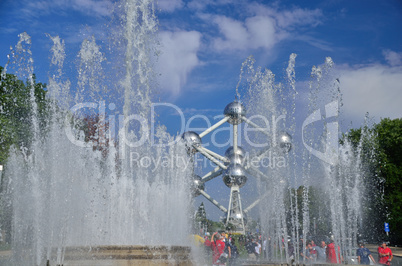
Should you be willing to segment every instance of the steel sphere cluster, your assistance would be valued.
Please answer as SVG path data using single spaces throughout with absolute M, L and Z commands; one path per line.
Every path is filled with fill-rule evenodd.
M 245 160 L 245 151 L 241 147 L 237 147 L 236 152 L 233 147 L 229 147 L 225 153 L 225 157 L 228 159 L 227 168 L 223 173 L 223 181 L 226 186 L 230 187 L 234 185 L 238 185 L 240 187 L 244 186 L 247 181 L 247 179 L 244 168 Z
M 238 146 L 238 125 L 244 122 L 253 127 L 267 136 L 272 137 L 274 142 L 271 148 L 284 153 L 289 153 L 292 148 L 292 139 L 291 135 L 284 131 L 272 134 L 266 132 L 256 124 L 246 118 L 246 107 L 236 100 L 227 105 L 223 111 L 224 117 L 218 122 L 199 134 L 192 131 L 188 131 L 182 134 L 181 138 L 184 143 L 189 156 L 194 156 L 198 152 L 217 165 L 217 167 L 203 177 L 201 177 L 193 173 L 190 180 L 191 184 L 191 193 L 193 197 L 202 195 L 226 214 L 226 223 L 232 223 L 238 232 L 244 232 L 248 219 L 247 212 L 257 204 L 259 199 L 243 212 L 241 205 L 240 192 L 239 188 L 243 187 L 247 182 L 246 169 L 250 170 L 251 165 L 246 165 L 247 154 L 244 149 Z M 226 150 L 224 156 L 219 155 L 205 147 L 202 146 L 202 138 L 226 122 L 233 125 L 233 145 Z M 205 191 L 205 183 L 210 180 L 220 175 L 225 185 L 230 188 L 230 201 L 228 209 L 224 208 Z M 262 156 L 270 149 L 260 151 L 261 152 L 257 159 L 260 161 Z M 260 171 L 259 176 L 268 180 L 270 178 Z M 191 157 L 192 161 L 195 158 Z
M 224 163 L 227 168 L 222 173 L 223 181 L 227 187 L 231 187 L 236 185 L 240 187 L 244 186 L 246 184 L 247 180 L 246 172 L 244 167 L 245 165 L 246 151 L 242 148 L 237 146 L 236 153 L 233 146 L 227 149 L 225 153 L 225 157 L 228 161 Z M 225 108 L 223 114 L 228 118 L 227 122 L 233 125 L 237 125 L 243 122 L 242 117 L 246 117 L 246 109 L 242 103 L 235 101 L 228 104 Z M 183 132 L 182 139 L 185 144 L 188 153 L 191 155 L 195 154 L 197 151 L 196 147 L 201 147 L 202 143 L 201 137 L 195 132 L 191 131 Z M 281 131 L 278 135 L 278 144 L 280 148 L 284 153 L 288 153 L 292 147 L 292 139 L 291 135 L 284 131 Z M 204 190 L 205 184 L 198 175 L 193 175 L 192 180 L 193 181 L 192 188 L 192 192 L 194 196 L 200 195 L 199 190 Z

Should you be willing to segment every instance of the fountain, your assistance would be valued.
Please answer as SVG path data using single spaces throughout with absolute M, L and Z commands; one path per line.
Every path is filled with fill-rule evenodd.
M 309 96 L 308 97 L 310 115 L 305 118 L 300 128 L 296 123 L 297 112 L 296 99 L 297 94 L 295 76 L 296 54 L 291 54 L 286 72 L 285 83 L 276 83 L 274 74 L 268 70 L 263 71 L 259 68 L 255 68 L 253 58 L 246 60 L 242 69 L 247 69 L 248 73 L 242 73 L 247 79 L 245 86 L 248 90 L 245 105 L 249 107 L 248 116 L 262 116 L 273 123 L 263 134 L 257 131 L 249 137 L 253 142 L 246 142 L 245 148 L 258 154 L 269 151 L 278 159 L 282 158 L 283 164 L 272 164 L 268 167 L 259 166 L 258 171 L 267 178 L 257 178 L 260 201 L 259 205 L 260 229 L 268 241 L 268 248 L 271 252 L 267 259 L 274 261 L 289 261 L 304 262 L 298 255 L 304 251 L 304 245 L 308 240 L 327 241 L 333 240 L 340 246 L 345 262 L 354 256 L 358 238 L 359 227 L 362 220 L 360 192 L 364 188 L 363 181 L 365 174 L 360 157 L 347 141 L 339 146 L 340 130 L 340 107 L 342 103 L 339 81 L 333 67 L 334 63 L 330 57 L 320 66 L 312 68 Z M 262 150 L 256 143 L 264 143 L 271 140 Z M 256 126 L 265 127 L 266 123 L 260 119 Z M 301 190 L 296 192 L 296 184 L 302 185 Z M 278 138 L 278 132 L 286 129 L 287 133 L 283 133 Z M 294 251 L 290 251 L 288 244 L 294 246 Z M 294 148 L 290 149 L 290 141 Z M 289 152 L 280 152 L 284 149 Z M 313 194 L 316 198 L 311 200 Z
M 12 148 L 6 168 L 6 187 L 2 197 L 7 215 L 12 216 L 12 252 L 11 265 L 86 265 L 88 260 L 113 265 L 120 263 L 149 263 L 187 265 L 191 264 L 189 235 L 190 231 L 189 212 L 191 207 L 189 171 L 180 159 L 187 157 L 184 145 L 158 145 L 174 140 L 163 127 L 156 128 L 152 141 L 149 134 L 151 109 L 153 36 L 157 25 L 152 2 L 142 1 L 124 1 L 116 7 L 121 8 L 118 24 L 123 25 L 121 31 L 114 32 L 122 43 L 112 43 L 113 50 L 123 54 L 123 59 L 110 58 L 108 73 L 111 78 L 107 79 L 102 63 L 107 59 L 94 37 L 85 39 L 78 54 L 79 66 L 76 84 L 64 75 L 65 43 L 58 37 L 49 36 L 53 43 L 51 72 L 47 88 L 49 108 L 44 123 L 39 115 L 32 88 L 30 102 L 31 109 L 30 126 L 32 141 L 28 146 Z M 33 65 L 30 36 L 23 32 L 5 69 L 11 69 L 17 65 L 15 73 L 32 81 Z M 91 125 L 83 122 L 95 116 L 94 132 L 89 138 L 82 130 Z M 120 111 L 117 106 L 124 106 Z
M 297 263 L 304 262 L 299 256 L 308 240 L 327 241 L 334 240 L 340 247 L 346 263 L 355 257 L 354 249 L 357 245 L 359 228 L 362 221 L 360 192 L 363 188 L 362 182 L 365 174 L 360 158 L 359 148 L 356 152 L 346 140 L 343 145 L 339 145 L 339 107 L 342 103 L 339 90 L 339 82 L 332 70 L 334 62 L 328 57 L 323 65 L 312 69 L 313 79 L 310 83 L 309 110 L 310 115 L 304 120 L 301 132 L 296 130 L 296 99 L 295 74 L 294 70 L 296 54 L 291 54 L 287 70 L 287 84 L 276 83 L 274 74 L 268 70 L 255 69 L 253 57 L 248 58 L 243 64 L 240 77 L 245 79 L 246 96 L 242 103 L 238 101 L 240 94 L 236 88 L 236 100 L 225 107 L 223 119 L 201 133 L 185 132 L 182 136 L 186 143 L 190 156 L 198 152 L 215 164 L 215 168 L 201 177 L 194 173 L 194 182 L 195 196 L 202 195 L 224 213 L 225 224 L 234 226 L 231 231 L 246 234 L 245 216 L 258 205 L 259 211 L 261 233 L 268 241 L 266 260 L 279 263 L 293 260 Z M 202 138 L 226 122 L 232 125 L 233 135 L 233 144 L 222 156 L 202 146 Z M 230 188 L 229 205 L 227 209 L 205 191 L 207 182 L 221 175 L 225 185 Z M 257 179 L 257 197 L 248 207 L 243 209 L 239 191 L 250 177 Z M 246 124 L 243 128 L 243 147 L 238 146 L 238 125 L 242 123 Z M 310 207 L 311 202 L 310 198 L 316 191 L 317 184 L 320 194 L 314 200 L 319 210 Z M 299 181 L 303 185 L 300 197 L 294 187 Z M 320 107 L 325 103 L 325 119 L 331 119 L 328 123 L 323 118 Z M 295 150 L 304 150 L 301 161 Z M 247 125 L 253 127 L 253 131 L 245 133 Z M 314 175 L 320 175 L 314 187 Z M 289 245 L 294 246 L 294 251 L 290 251 Z M 298 137 L 295 141 L 292 135 Z
M 331 72 L 333 64 L 329 57 L 322 66 L 313 68 L 312 75 L 315 79 L 310 84 L 310 115 L 304 121 L 301 132 L 296 130 L 296 115 L 295 54 L 291 55 L 287 70 L 287 84 L 276 83 L 272 71 L 255 68 L 253 58 L 248 58 L 243 64 L 235 101 L 226 106 L 222 120 L 204 132 L 187 132 L 182 136 L 185 142 L 180 142 L 168 134 L 163 126 L 157 127 L 153 140 L 149 134 L 152 101 L 150 96 L 153 86 L 152 56 L 154 47 L 153 40 L 157 23 L 151 2 L 130 0 L 120 3 L 121 13 L 118 21 L 122 28 L 114 33 L 119 42 L 113 43 L 113 48 L 123 59 L 115 58 L 113 54 L 107 59 L 94 37 L 84 40 L 79 53 L 79 67 L 76 84 L 64 76 L 65 47 L 61 38 L 49 36 L 53 43 L 51 72 L 48 84 L 49 108 L 45 125 L 41 119 L 31 88 L 31 123 L 32 143 L 26 147 L 14 147 L 3 175 L 7 180 L 2 199 L 5 213 L 12 216 L 12 265 L 87 265 L 95 260 L 107 265 L 132 265 L 150 263 L 188 265 L 195 263 L 192 258 L 187 237 L 190 232 L 189 212 L 193 196 L 209 196 L 204 190 L 205 182 L 222 174 L 224 183 L 231 191 L 229 208 L 216 204 L 222 211 L 227 213 L 226 222 L 234 224 L 238 232 L 245 233 L 245 222 L 243 218 L 251 208 L 258 206 L 261 232 L 270 239 L 269 248 L 278 256 L 266 258 L 276 262 L 291 261 L 291 255 L 288 250 L 288 236 L 295 247 L 295 257 L 297 261 L 301 239 L 305 243 L 316 227 L 310 228 L 312 218 L 321 224 L 328 223 L 328 232 L 340 246 L 345 256 L 351 255 L 357 240 L 358 223 L 361 219 L 358 189 L 362 181 L 362 172 L 354 170 L 360 163 L 348 144 L 338 148 L 339 129 L 337 122 L 326 122 L 312 128 L 322 117 L 319 104 L 325 103 L 325 117 L 339 117 L 339 85 Z M 237 135 L 224 157 L 202 148 L 201 138 L 225 122 L 230 123 L 236 133 L 238 124 L 244 122 L 258 130 L 249 133 L 248 139 L 241 148 L 237 143 Z M 33 69 L 29 35 L 23 32 L 6 68 L 18 65 L 16 73 L 32 79 Z M 322 167 L 322 192 L 329 203 L 319 216 L 310 212 L 308 204 L 309 188 L 316 167 Z M 198 176 L 188 164 L 196 151 L 211 158 L 220 167 L 202 177 Z M 252 174 L 257 179 L 258 199 L 246 209 L 242 209 L 239 190 Z M 83 119 L 94 112 L 97 120 L 95 134 L 88 139 L 83 130 Z M 274 163 L 249 167 L 245 158 L 261 158 L 268 154 L 278 160 Z M 301 214 L 298 207 L 300 198 L 292 188 L 301 180 L 305 188 L 302 192 L 303 206 Z M 302 159 L 295 153 L 302 143 L 305 149 Z M 244 99 L 240 100 L 239 89 L 242 85 L 246 90 Z M 106 74 L 103 63 L 109 61 L 111 67 Z M 268 127 L 261 118 L 269 118 L 268 130 L 261 130 Z M 323 135 L 317 128 L 325 128 Z M 175 146 L 162 144 L 176 142 Z M 331 218 L 320 220 L 324 215 Z M 316 139 L 323 140 L 318 145 Z

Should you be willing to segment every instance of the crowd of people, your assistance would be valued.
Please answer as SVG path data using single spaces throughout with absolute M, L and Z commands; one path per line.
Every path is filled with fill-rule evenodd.
M 300 256 L 302 261 L 309 263 L 317 262 L 320 263 L 328 263 L 335 264 L 344 262 L 344 259 L 341 253 L 340 247 L 335 245 L 334 241 L 332 239 L 327 245 L 325 241 L 321 241 L 317 246 L 313 240 L 310 241 L 308 241 L 304 249 L 302 247 L 300 250 Z M 294 255 L 289 252 L 289 257 Z
M 234 238 L 228 235 L 223 232 L 221 233 L 215 232 L 211 237 L 211 239 L 206 238 L 204 244 L 208 248 L 212 249 L 212 265 L 237 265 L 237 259 L 239 254 Z
M 306 262 L 328 263 L 333 264 L 345 263 L 344 259 L 339 246 L 336 246 L 332 239 L 328 245 L 322 240 L 318 246 L 311 239 L 307 244 L 303 251 L 301 251 L 300 255 L 302 259 Z M 364 243 L 360 243 L 358 248 L 356 252 L 357 262 L 359 264 L 365 265 L 376 264 L 375 260 L 370 250 L 366 247 Z M 390 265 L 393 258 L 392 250 L 387 246 L 386 242 L 382 242 L 377 250 L 378 254 L 378 264 L 388 266 Z M 293 250 L 293 246 L 291 249 Z
M 249 260 L 269 259 L 271 252 L 270 245 L 267 245 L 267 238 L 261 236 L 241 236 L 237 238 L 237 243 L 231 235 L 224 232 L 215 232 L 209 239 L 206 235 L 204 245 L 212 259 L 212 265 L 238 265 L 239 251 L 237 244 L 246 250 Z M 343 259 L 340 247 L 332 240 L 327 243 L 324 241 L 320 241 L 317 246 L 313 240 L 309 240 L 304 247 L 302 240 L 299 249 L 299 261 L 303 261 L 306 265 L 315 263 L 320 264 L 326 263 L 333 264 L 349 263 Z M 375 260 L 370 251 L 362 242 L 356 252 L 357 263 L 364 265 L 376 264 Z M 386 242 L 382 242 L 378 249 L 378 264 L 386 266 L 390 266 L 393 256 L 391 249 L 387 246 Z M 287 244 L 287 254 L 290 260 L 297 261 L 295 257 L 295 248 L 290 240 Z

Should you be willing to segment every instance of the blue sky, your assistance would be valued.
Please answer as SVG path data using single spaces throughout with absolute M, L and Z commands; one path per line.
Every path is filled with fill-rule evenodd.
M 366 0 L 290 1 L 247 1 L 213 0 L 200 1 L 162 0 L 157 3 L 158 35 L 161 53 L 156 71 L 160 73 L 158 93 L 154 100 L 171 103 L 179 107 L 189 117 L 196 114 L 204 114 L 211 118 L 222 113 L 224 107 L 233 100 L 242 62 L 251 54 L 256 60 L 256 65 L 273 70 L 279 82 L 284 76 L 290 54 L 296 52 L 296 86 L 300 94 L 306 92 L 312 66 L 323 64 L 326 57 L 331 57 L 335 63 L 340 82 L 343 97 L 342 118 L 344 126 L 341 130 L 346 130 L 352 121 L 352 127 L 360 127 L 366 112 L 376 121 L 383 117 L 398 118 L 402 117 L 402 2 L 397 0 Z M 58 36 L 65 41 L 66 52 L 70 65 L 66 73 L 74 73 L 76 55 L 83 39 L 93 34 L 101 47 L 108 48 L 106 32 L 112 16 L 113 2 L 108 0 L 34 0 L 26 1 L 0 0 L 0 65 L 5 66 L 11 47 L 18 43 L 18 34 L 26 31 L 32 38 L 32 56 L 34 60 L 34 72 L 40 82 L 47 83 L 49 74 L 51 40 L 45 35 Z M 160 114 L 171 134 L 176 134 L 177 118 Z M 307 103 L 300 101 L 300 118 L 308 116 Z
M 229 1 L 197 1 L 163 0 L 158 2 L 159 33 L 162 53 L 158 70 L 162 74 L 159 83 L 160 99 L 188 109 L 218 110 L 233 98 L 234 88 L 237 84 L 241 63 L 250 55 L 254 55 L 257 65 L 271 69 L 278 77 L 282 77 L 290 54 L 296 52 L 296 78 L 299 83 L 308 80 L 312 65 L 322 64 L 327 56 L 331 57 L 339 70 L 344 103 L 345 121 L 354 121 L 354 126 L 359 127 L 366 111 L 377 120 L 382 117 L 401 117 L 401 109 L 399 103 L 402 98 L 401 82 L 402 40 L 402 4 L 398 0 L 374 1 Z M 98 41 L 103 39 L 105 28 L 111 18 L 112 2 L 107 0 L 97 1 L 93 0 L 17 1 L 2 0 L 0 4 L 0 65 L 5 65 L 10 46 L 15 46 L 18 40 L 18 34 L 25 31 L 31 36 L 35 71 L 40 82 L 47 82 L 51 41 L 46 35 L 59 36 L 65 41 L 67 57 L 73 60 L 82 40 L 92 33 Z M 211 93 L 217 96 L 212 101 Z

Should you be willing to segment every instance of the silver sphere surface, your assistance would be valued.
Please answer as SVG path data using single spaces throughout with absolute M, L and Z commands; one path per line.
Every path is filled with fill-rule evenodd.
M 234 155 L 232 155 L 228 157 L 225 157 L 230 161 L 226 163 L 225 164 L 225 165 L 236 164 L 243 166 L 244 166 L 245 160 L 245 158 L 241 156 L 233 154 Z
M 199 135 L 195 132 L 191 131 L 187 131 L 182 134 L 182 138 L 185 143 L 186 148 L 189 153 L 196 153 L 197 151 L 194 147 L 194 146 L 198 147 L 201 146 L 202 142 L 202 141 Z
M 228 123 L 235 125 L 240 124 L 242 121 L 241 117 L 246 115 L 246 109 L 242 103 L 235 101 L 226 106 L 224 110 L 224 115 L 228 117 L 229 117 Z
M 223 174 L 223 180 L 226 186 L 230 187 L 234 185 L 238 185 L 240 187 L 244 186 L 247 180 L 247 177 L 246 177 L 244 168 L 241 165 L 237 164 L 230 164 Z
M 193 196 L 196 197 L 200 195 L 200 194 L 199 190 L 203 190 L 205 189 L 205 185 L 203 181 L 202 183 L 201 177 L 197 175 L 193 175 L 193 182 L 191 187 L 192 193 Z
M 291 150 L 292 146 L 292 139 L 291 135 L 284 131 L 283 131 L 279 133 L 279 135 L 278 140 L 280 148 L 286 153 L 287 153 Z
M 244 157 L 246 156 L 246 152 L 245 151 L 242 147 L 238 146 L 236 151 L 236 155 L 238 155 Z M 230 147 L 225 151 L 225 155 L 226 157 L 230 157 L 234 155 L 234 147 L 232 146 Z
M 245 161 L 246 153 L 243 148 L 239 147 L 239 145 L 237 149 L 235 154 L 234 150 L 233 146 L 232 146 L 228 148 L 225 153 L 225 157 L 230 161 L 227 163 L 226 163 L 227 165 L 232 164 L 238 164 L 242 166 L 244 166 Z

